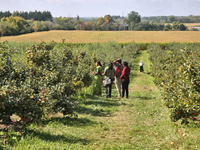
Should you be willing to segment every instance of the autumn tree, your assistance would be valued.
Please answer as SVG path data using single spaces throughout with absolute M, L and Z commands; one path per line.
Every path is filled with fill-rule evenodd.
M 25 33 L 25 29 L 28 24 L 26 20 L 21 17 L 17 16 L 16 17 L 12 16 L 8 17 L 6 17 L 5 19 L 5 17 L 1 19 L 1 22 L 6 22 L 10 27 L 12 34 L 13 35 L 17 35 L 21 33 Z
M 102 26 L 105 21 L 105 18 L 101 17 L 97 19 L 96 28 L 98 30 L 102 30 Z
M 94 21 L 93 20 L 89 20 L 89 22 L 88 22 L 91 28 L 91 30 L 96 30 L 96 25 Z
M 115 23 L 115 22 L 111 15 L 106 15 L 105 17 L 104 15 L 105 21 L 106 22 L 111 23 Z

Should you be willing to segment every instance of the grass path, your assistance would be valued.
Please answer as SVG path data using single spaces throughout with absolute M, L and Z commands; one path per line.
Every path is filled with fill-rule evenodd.
M 117 150 L 128 149 L 132 150 L 137 149 L 141 150 L 146 149 L 197 149 L 200 144 L 198 132 L 200 130 L 196 128 L 188 128 L 180 126 L 177 122 L 172 124 L 168 116 L 169 113 L 162 100 L 159 91 L 155 86 L 153 82 L 153 78 L 146 73 L 150 71 L 150 63 L 148 59 L 148 54 L 146 51 L 142 51 L 140 55 L 135 61 L 134 69 L 131 75 L 130 92 L 130 98 L 117 99 L 117 93 L 114 86 L 113 89 L 112 98 L 105 98 L 105 91 L 101 97 L 94 97 L 88 98 L 81 102 L 79 107 L 77 110 L 78 118 L 52 118 L 44 123 L 42 126 L 31 126 L 35 130 L 29 135 L 21 140 L 19 144 L 14 149 L 76 149 L 80 150 L 84 149 L 88 150 L 101 149 L 115 149 Z M 145 64 L 144 68 L 145 72 L 140 74 L 139 69 L 139 61 L 142 60 Z M 187 135 L 183 137 L 177 130 L 181 129 L 183 133 Z

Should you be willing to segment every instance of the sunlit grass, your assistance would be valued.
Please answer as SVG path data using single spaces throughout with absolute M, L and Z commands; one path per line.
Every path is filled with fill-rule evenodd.
M 200 26 L 200 23 L 184 23 L 185 26 L 190 27 Z
M 152 42 L 161 42 L 159 43 L 166 42 L 200 42 L 200 32 L 196 31 L 75 31 L 51 30 L 53 31 L 35 32 L 33 33 L 16 36 L 8 36 L 2 37 L 1 36 L 0 41 L 4 41 L 27 42 L 40 42 L 42 41 L 49 42 L 53 40 L 57 42 L 62 42 L 62 39 L 65 39 L 65 42 L 70 43 L 79 43 L 100 42 L 104 42 L 113 41 L 122 43 L 125 42 L 137 42 L 141 43 Z

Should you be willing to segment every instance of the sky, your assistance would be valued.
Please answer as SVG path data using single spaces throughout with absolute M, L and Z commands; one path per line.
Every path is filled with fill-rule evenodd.
M 131 11 L 135 11 L 139 13 L 141 17 L 158 16 L 171 16 L 169 15 L 179 16 L 200 15 L 200 0 L 0 0 L 0 11 L 4 12 L 9 10 L 12 14 L 15 11 L 36 11 L 34 10 L 41 11 L 50 11 L 53 17 L 77 17 L 77 15 L 80 17 L 103 17 L 108 14 L 112 16 L 114 15 L 121 16 L 127 16 Z

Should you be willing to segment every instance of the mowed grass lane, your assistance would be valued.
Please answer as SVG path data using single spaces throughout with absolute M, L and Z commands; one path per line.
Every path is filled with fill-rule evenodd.
M 11 149 L 47 149 L 88 150 L 114 149 L 118 150 L 127 149 L 133 150 L 150 149 L 199 149 L 200 143 L 200 137 L 199 133 L 200 129 L 196 126 L 190 127 L 182 126 L 178 123 L 172 123 L 169 118 L 169 111 L 164 105 L 164 103 L 160 95 L 160 92 L 153 82 L 153 78 L 148 73 L 150 70 L 150 64 L 147 51 L 142 51 L 140 56 L 136 59 L 133 71 L 131 74 L 130 93 L 129 99 L 124 98 L 119 100 L 117 97 L 117 92 L 114 85 L 113 86 L 112 98 L 106 98 L 104 90 L 102 96 L 89 97 L 82 101 L 76 111 L 78 115 L 78 118 L 61 118 L 63 117 L 52 118 L 46 121 L 41 125 L 31 125 L 32 130 L 29 135 L 22 139 L 19 144 Z M 139 61 L 142 59 L 145 64 L 144 68 L 145 72 L 143 73 L 139 73 Z M 181 129 L 181 133 L 177 131 Z
M 8 36 L 2 37 L 1 36 L 0 41 L 4 41 L 27 42 L 40 42 L 42 41 L 49 42 L 53 40 L 57 42 L 62 42 L 62 39 L 65 39 L 65 42 L 70 43 L 78 43 L 99 42 L 104 42 L 113 41 L 122 43 L 125 42 L 133 42 L 133 41 L 137 43 L 156 42 L 161 42 L 159 43 L 168 42 L 200 42 L 200 32 L 198 31 L 74 31 L 54 30 L 50 30 L 52 31 L 37 32 L 16 36 Z

